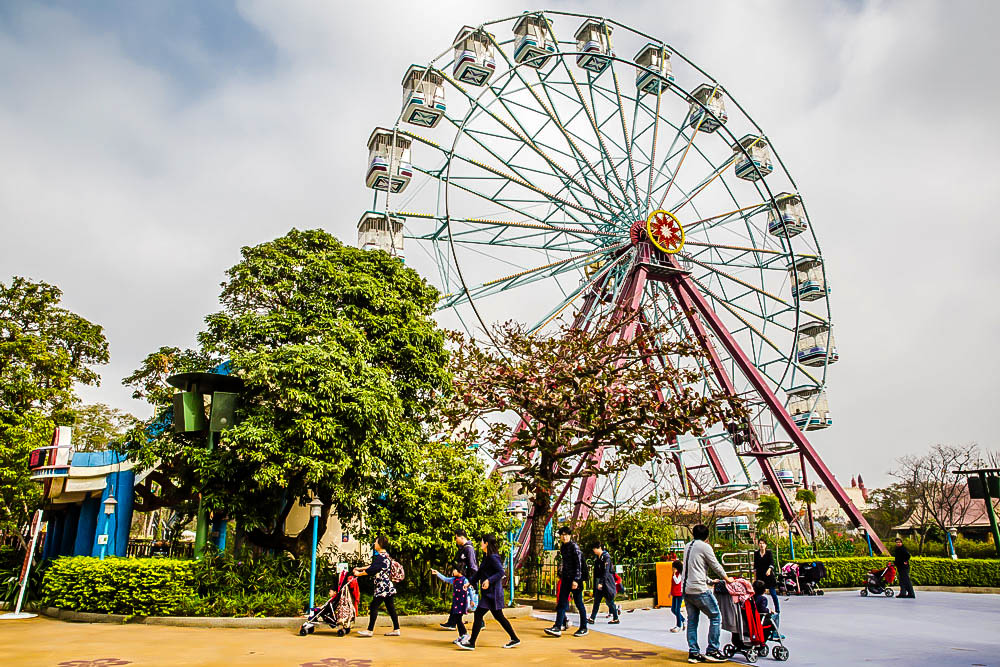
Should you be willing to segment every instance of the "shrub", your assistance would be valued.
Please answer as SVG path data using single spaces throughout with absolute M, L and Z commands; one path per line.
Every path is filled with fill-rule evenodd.
M 43 604 L 77 611 L 145 616 L 171 614 L 192 593 L 195 582 L 193 570 L 193 562 L 163 559 L 136 559 L 114 558 L 101 559 L 80 556 L 59 558 L 52 562 L 43 575 L 41 597 Z
M 911 580 L 915 586 L 949 586 L 1000 587 L 1000 560 L 974 559 L 963 559 L 915 557 L 911 559 Z M 862 587 L 870 570 L 883 567 L 892 560 L 891 557 L 850 557 L 843 558 L 800 559 L 795 562 L 804 563 L 819 561 L 823 562 L 827 570 L 827 576 L 821 583 L 824 587 L 841 588 Z
M 958 536 L 954 541 L 954 547 L 959 558 L 976 558 L 993 559 L 998 557 L 991 538 L 986 541 L 977 541 Z M 919 540 L 910 537 L 904 538 L 904 544 L 912 555 L 950 557 L 950 552 L 946 543 L 935 541 L 925 541 L 922 552 L 920 549 Z
M 636 512 L 622 513 L 615 517 L 601 518 L 589 518 L 579 529 L 579 543 L 586 557 L 591 557 L 591 549 L 597 542 L 603 542 L 617 564 L 627 561 L 640 562 L 653 562 L 661 559 L 674 538 L 674 528 L 667 517 L 649 510 L 643 510 Z

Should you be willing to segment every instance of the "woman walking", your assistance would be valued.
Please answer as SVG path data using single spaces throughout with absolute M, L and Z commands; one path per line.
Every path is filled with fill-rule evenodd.
M 776 577 L 776 567 L 773 554 L 767 547 L 766 541 L 761 537 L 758 541 L 758 550 L 754 552 L 753 559 L 753 563 L 755 574 L 755 580 L 762 581 L 769 592 L 774 603 L 774 613 L 778 614 L 780 610 L 778 598 L 776 591 L 777 582 Z
M 394 601 L 396 591 L 390 573 L 392 561 L 387 551 L 389 544 L 386 536 L 380 535 L 375 540 L 374 545 L 375 555 L 371 564 L 366 567 L 354 568 L 353 572 L 356 577 L 360 577 L 368 575 L 373 576 L 374 590 L 374 596 L 370 606 L 369 624 L 367 630 L 358 631 L 358 637 L 372 637 L 378 613 L 379 607 L 384 603 L 393 625 L 393 630 L 384 634 L 388 636 L 400 636 L 400 629 Z
M 482 590 L 474 616 L 472 634 L 468 641 L 459 643 L 458 647 L 465 650 L 474 650 L 478 636 L 484 624 L 484 617 L 488 610 L 507 633 L 510 639 L 502 648 L 513 648 L 519 645 L 520 641 L 502 610 L 504 605 L 502 583 L 505 574 L 498 548 L 496 535 L 487 534 L 481 538 L 481 548 L 487 553 L 478 571 L 470 577 L 467 586 L 480 585 Z

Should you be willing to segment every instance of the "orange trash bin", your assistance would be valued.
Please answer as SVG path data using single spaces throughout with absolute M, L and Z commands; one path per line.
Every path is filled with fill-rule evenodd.
M 671 562 L 656 562 L 655 567 L 656 595 L 654 603 L 654 607 L 670 607 L 672 602 L 671 589 L 673 569 Z

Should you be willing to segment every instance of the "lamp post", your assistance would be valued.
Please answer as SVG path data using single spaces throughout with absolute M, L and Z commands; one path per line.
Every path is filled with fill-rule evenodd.
M 950 552 L 951 557 L 953 560 L 957 560 L 957 553 L 954 544 L 954 538 L 957 537 L 957 529 L 954 527 L 947 529 L 946 533 L 948 537 L 948 541 Z
M 508 517 L 508 547 L 509 545 L 508 560 L 509 605 L 513 607 L 515 592 L 514 559 L 515 544 L 514 542 L 515 520 L 522 521 L 527 513 L 525 509 L 519 505 L 513 503 L 505 510 Z
M 116 512 L 117 501 L 114 497 L 109 495 L 103 502 L 103 512 L 105 516 L 103 539 L 100 556 L 100 560 L 104 559 L 106 554 L 109 537 L 108 531 L 111 517 Z
M 868 531 L 864 529 L 862 529 L 865 535 L 869 553 L 869 557 L 874 557 L 872 543 L 870 535 Z
M 321 515 L 323 504 L 318 498 L 314 498 L 309 504 L 310 511 L 310 515 L 312 522 L 312 550 L 310 580 L 310 588 L 309 607 L 310 611 L 314 607 L 315 595 L 316 557 L 318 542 L 318 522 Z

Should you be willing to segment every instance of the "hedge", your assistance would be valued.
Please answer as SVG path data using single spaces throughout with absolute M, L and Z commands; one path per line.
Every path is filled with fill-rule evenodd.
M 79 556 L 58 558 L 51 562 L 43 576 L 40 599 L 44 605 L 84 612 L 147 616 L 168 615 L 183 604 L 195 591 L 194 561 L 155 559 L 96 558 Z
M 921 557 L 912 557 L 910 573 L 912 583 L 916 586 L 957 586 L 980 587 L 1000 587 L 1000 559 L 961 559 Z M 869 571 L 883 567 L 892 561 L 892 557 L 844 557 L 840 558 L 799 559 L 794 562 L 802 563 L 821 562 L 826 566 L 827 576 L 820 582 L 823 586 L 833 588 L 863 587 Z

